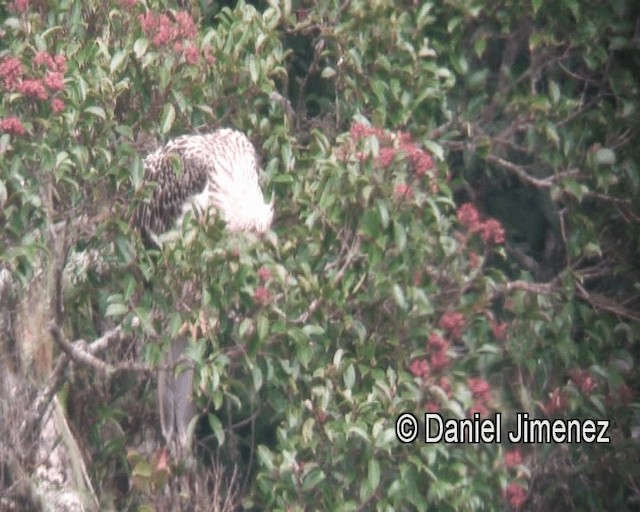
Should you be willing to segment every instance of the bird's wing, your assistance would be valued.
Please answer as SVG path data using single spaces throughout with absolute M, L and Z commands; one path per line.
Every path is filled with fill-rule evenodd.
M 206 156 L 190 150 L 192 144 L 190 140 L 200 136 L 184 136 L 173 140 L 149 155 L 144 159 L 145 175 L 145 184 L 154 184 L 154 189 L 150 199 L 141 203 L 134 214 L 133 221 L 134 226 L 144 232 L 149 232 L 157 235 L 171 229 L 182 214 L 185 205 L 189 199 L 205 190 L 208 179 L 208 173 Z

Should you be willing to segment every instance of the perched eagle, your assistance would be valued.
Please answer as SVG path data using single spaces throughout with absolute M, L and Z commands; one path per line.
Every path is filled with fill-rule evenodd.
M 157 236 L 179 225 L 187 212 L 192 211 L 197 217 L 212 209 L 210 219 L 217 213 L 224 219 L 227 229 L 236 232 L 249 231 L 263 233 L 269 230 L 273 219 L 273 200 L 265 202 L 258 178 L 258 163 L 254 147 L 245 135 L 233 129 L 220 129 L 212 133 L 200 135 L 184 135 L 172 140 L 146 157 L 144 161 L 144 182 L 156 184 L 149 202 L 142 202 L 135 212 L 132 221 L 133 226 L 139 230 L 146 242 L 157 245 Z M 160 371 L 158 377 L 158 400 L 162 431 L 167 443 L 185 449 L 189 443 L 187 427 L 196 413 L 192 400 L 193 368 L 176 369 L 185 358 L 183 353 L 187 343 L 185 336 L 179 336 L 173 340 L 165 361 L 171 370 Z
M 199 135 L 186 135 L 176 138 L 144 158 L 145 182 L 153 182 L 157 185 L 150 202 L 141 204 L 134 215 L 133 224 L 148 235 L 159 235 L 180 223 L 185 213 L 192 209 L 199 214 L 212 207 L 221 213 L 230 231 L 251 231 L 263 233 L 270 229 L 273 217 L 273 201 L 266 203 L 258 182 L 258 164 L 254 147 L 244 134 L 231 129 L 221 129 L 209 134 Z

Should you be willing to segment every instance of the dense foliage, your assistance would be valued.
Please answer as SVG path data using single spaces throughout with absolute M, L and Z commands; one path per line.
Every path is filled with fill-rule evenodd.
M 11 272 L 22 294 L 44 266 L 56 272 L 50 319 L 72 340 L 93 340 L 117 326 L 131 343 L 105 357 L 115 365 L 127 360 L 156 365 L 172 337 L 188 329 L 192 339 L 188 351 L 196 364 L 195 393 L 204 416 L 196 429 L 197 464 L 214 472 L 223 489 L 210 483 L 171 496 L 176 505 L 208 506 L 228 495 L 233 507 L 273 510 L 549 510 L 631 510 L 640 497 L 638 377 L 640 205 L 640 10 L 632 0 L 591 2 L 391 1 L 289 1 L 221 8 L 215 3 L 66 0 L 57 4 L 16 0 L 0 9 L 5 18 L 0 39 L 0 265 Z M 261 241 L 228 234 L 220 223 L 188 224 L 159 251 L 146 250 L 127 222 L 136 205 L 151 193 L 142 186 L 142 155 L 171 136 L 231 125 L 249 134 L 262 158 L 266 196 L 275 195 L 276 215 L 273 231 Z M 97 368 L 77 363 L 64 388 L 68 413 L 91 459 L 90 475 L 103 506 L 130 510 L 167 504 L 163 486 L 189 472 L 177 461 L 145 450 L 142 438 L 158 427 L 149 373 L 132 371 L 96 378 Z M 422 443 L 401 444 L 396 436 L 396 419 L 403 413 L 439 412 L 446 418 L 490 418 L 501 412 L 504 427 L 514 427 L 518 411 L 533 418 L 610 420 L 609 444 Z M 134 483 L 131 489 L 117 483 L 122 473 Z

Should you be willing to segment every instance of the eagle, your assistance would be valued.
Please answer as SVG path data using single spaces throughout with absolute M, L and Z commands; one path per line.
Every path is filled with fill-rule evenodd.
M 259 167 L 255 148 L 244 134 L 234 129 L 224 128 L 207 134 L 183 135 L 172 140 L 148 155 L 143 161 L 144 173 L 143 187 L 153 183 L 151 197 L 139 203 L 132 218 L 132 224 L 141 234 L 146 244 L 159 247 L 158 236 L 179 226 L 190 211 L 195 217 L 209 219 L 221 216 L 230 232 L 252 232 L 263 234 L 270 229 L 274 215 L 273 200 L 266 202 L 259 184 Z M 181 450 L 189 450 L 190 439 L 188 426 L 197 413 L 192 400 L 193 372 L 184 353 L 187 343 L 185 335 L 178 335 L 172 342 L 165 359 L 165 368 L 158 373 L 158 404 L 162 433 L 168 445 Z

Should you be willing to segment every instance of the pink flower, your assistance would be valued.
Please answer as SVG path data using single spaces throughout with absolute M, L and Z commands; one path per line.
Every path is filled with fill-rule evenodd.
M 263 286 L 259 286 L 254 293 L 254 301 L 258 304 L 263 305 L 267 305 L 272 301 L 272 297 L 268 289 Z
M 413 189 L 408 184 L 404 183 L 400 183 L 395 185 L 394 190 L 394 196 L 399 199 L 411 199 L 413 196 Z
M 352 125 L 350 132 L 353 139 L 357 141 L 363 138 L 371 136 L 375 136 L 379 138 L 386 137 L 384 132 L 382 129 L 371 127 L 360 123 L 356 123 Z
M 157 15 L 150 11 L 138 16 L 139 22 L 147 38 L 151 39 L 152 44 L 156 47 L 161 47 L 173 41 L 177 34 L 172 22 L 167 15 L 163 14 Z
M 484 402 L 490 398 L 491 388 L 489 384 L 485 379 L 481 378 L 468 378 L 467 383 L 472 393 L 473 397 Z
M 480 217 L 478 211 L 475 206 L 471 203 L 465 203 L 459 207 L 456 213 L 459 222 L 472 231 L 476 230 L 479 223 L 479 219 Z
M 262 266 L 258 271 L 257 273 L 259 278 L 262 282 L 265 282 L 269 280 L 271 276 L 270 272 L 266 267 Z
M 197 64 L 199 57 L 199 53 L 197 47 L 193 45 L 189 45 L 183 50 L 183 54 L 188 65 L 193 65 Z
M 52 69 L 55 65 L 54 59 L 45 51 L 40 51 L 36 53 L 32 63 L 36 66 L 44 66 L 48 69 Z
M 596 382 L 592 375 L 588 371 L 576 369 L 578 370 L 572 370 L 570 373 L 571 380 L 576 384 L 585 395 L 590 395 L 597 386 Z
M 428 362 L 423 359 L 414 359 L 409 365 L 409 370 L 413 376 L 418 377 L 424 379 L 428 376 L 429 370 Z
M 440 409 L 440 405 L 436 402 L 430 401 L 432 402 L 428 402 L 425 404 L 425 408 L 426 412 L 431 413 L 439 413 L 441 408 Z
M 66 60 L 66 58 L 64 54 L 59 54 L 54 56 L 54 64 L 55 64 L 52 69 L 61 73 L 65 73 L 67 69 Z
M 386 147 L 380 149 L 377 162 L 379 166 L 386 169 L 394 162 L 396 151 L 393 147 Z
M 176 31 L 167 15 L 163 14 L 157 16 L 156 21 L 155 32 L 152 38 L 152 44 L 157 47 L 160 47 L 172 41 L 176 36 Z
M 504 457 L 504 464 L 507 469 L 509 469 L 521 464 L 523 463 L 523 458 L 521 453 L 519 449 L 515 449 L 510 451 L 505 452 Z
M 502 341 L 506 339 L 506 333 L 509 325 L 505 322 L 497 322 L 492 319 L 490 323 L 492 332 L 495 338 Z
M 137 4 L 139 0 L 119 0 L 119 2 L 120 6 L 126 9 L 130 9 L 134 8 Z
M 456 339 L 460 338 L 464 329 L 466 323 L 464 317 L 461 313 L 457 312 L 453 313 L 451 312 L 446 312 L 440 319 L 439 323 L 439 327 L 443 330 L 448 332 L 452 338 Z
M 14 0 L 14 2 L 10 3 L 8 6 L 10 10 L 15 12 L 18 13 L 23 13 L 27 11 L 29 7 L 29 0 Z
M 449 342 L 444 338 L 438 334 L 432 331 L 428 339 L 427 346 L 432 349 L 437 351 L 448 350 Z
M 8 133 L 15 135 L 23 135 L 26 131 L 21 122 L 20 119 L 14 116 L 10 116 L 0 120 L 0 132 Z
M 55 71 L 47 72 L 44 78 L 44 83 L 48 89 L 54 92 L 60 91 L 64 89 L 64 76 L 61 72 Z
M 484 241 L 495 245 L 499 245 L 504 243 L 505 239 L 505 232 L 499 221 L 495 219 L 488 219 L 479 226 L 481 236 Z
M 162 47 L 174 42 L 178 39 L 184 39 L 191 40 L 196 36 L 197 32 L 195 24 L 190 14 L 185 11 L 180 11 L 175 14 L 175 22 L 170 19 L 166 14 L 157 14 L 150 11 L 138 16 L 139 23 L 146 37 L 150 39 L 152 43 L 155 47 Z M 193 57 L 192 54 L 188 59 Z
M 23 75 L 23 68 L 20 60 L 14 57 L 8 57 L 0 62 L 0 79 L 4 88 L 7 90 L 12 90 L 16 88 L 20 81 Z
M 405 153 L 412 165 L 414 172 L 419 176 L 424 176 L 430 169 L 434 168 L 434 163 L 431 155 L 412 143 L 405 143 L 401 148 Z
M 47 94 L 44 86 L 41 80 L 35 79 L 27 79 L 18 84 L 16 89 L 21 93 L 28 97 L 41 100 L 45 100 L 47 98 Z
M 175 18 L 178 25 L 178 36 L 187 39 L 191 39 L 195 37 L 197 33 L 197 30 L 194 21 L 192 17 L 188 12 L 184 11 L 180 11 L 175 14 Z
M 63 100 L 59 98 L 53 98 L 51 101 L 51 108 L 53 112 L 57 114 L 61 112 L 65 109 L 65 105 Z
M 512 508 L 517 509 L 521 507 L 525 503 L 527 496 L 526 491 L 519 484 L 513 483 L 508 484 L 505 490 L 505 498 L 508 503 Z
M 448 354 L 444 350 L 435 353 L 430 356 L 430 364 L 433 370 L 437 372 L 444 369 L 449 365 L 450 361 Z
M 52 57 L 51 55 L 44 51 L 39 51 L 41 52 L 37 52 L 33 60 L 33 64 L 36 66 L 44 66 L 47 70 L 64 74 L 66 71 L 66 59 L 65 55 L 61 54 L 56 55 Z

